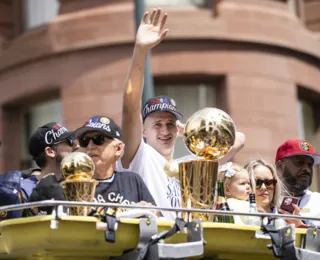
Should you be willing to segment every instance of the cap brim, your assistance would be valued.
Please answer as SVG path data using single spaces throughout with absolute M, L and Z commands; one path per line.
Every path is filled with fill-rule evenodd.
M 320 164 L 320 155 L 314 154 L 315 155 L 310 155 L 314 160 L 314 164 Z
M 164 109 L 159 111 L 154 111 L 148 114 L 144 119 L 145 120 L 149 115 L 163 112 L 168 112 L 172 114 L 176 117 L 177 120 L 181 120 L 183 118 L 182 114 L 178 113 L 180 112 L 170 110 L 168 109 Z
M 316 154 L 300 153 L 296 153 L 298 154 L 293 154 L 289 156 L 283 157 L 284 158 L 289 158 L 295 156 L 301 155 L 304 156 L 308 156 L 312 158 L 313 158 L 315 166 L 316 164 L 320 164 L 320 155 Z
M 74 137 L 74 133 L 76 132 L 73 131 L 71 132 L 66 132 L 62 138 L 57 142 L 59 142 L 63 141 L 69 138 L 74 139 L 76 139 Z
M 103 129 L 97 129 L 89 127 L 83 127 L 78 129 L 74 132 L 75 139 L 76 138 L 78 138 L 84 135 L 85 133 L 90 132 L 100 132 L 104 134 L 105 136 L 109 136 L 107 132 L 102 130 Z
M 180 112 L 172 111 L 168 111 L 166 112 L 170 112 L 175 115 L 175 116 L 177 120 L 181 120 L 183 118 L 182 114 L 178 113 Z

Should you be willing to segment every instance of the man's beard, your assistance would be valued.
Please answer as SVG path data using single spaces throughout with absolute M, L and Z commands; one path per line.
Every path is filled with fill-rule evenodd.
M 61 154 L 57 152 L 55 159 L 56 163 L 57 169 L 59 169 L 57 173 L 56 171 L 55 174 L 56 177 L 59 182 L 63 180 L 62 173 L 61 175 L 60 169 L 61 163 L 64 158 Z
M 286 187 L 291 194 L 292 192 L 294 196 L 299 196 L 303 194 L 305 190 L 309 188 L 312 182 L 312 173 L 310 174 L 306 172 L 304 172 L 300 174 L 296 177 L 294 177 L 288 169 L 289 168 L 285 168 L 283 174 L 283 180 Z
M 59 153 L 58 152 L 55 158 L 56 160 L 56 165 L 60 167 L 61 163 L 63 159 L 63 156 Z

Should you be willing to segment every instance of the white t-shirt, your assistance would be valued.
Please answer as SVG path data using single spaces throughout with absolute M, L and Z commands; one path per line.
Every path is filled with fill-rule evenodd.
M 165 165 L 167 160 L 153 148 L 142 140 L 140 145 L 133 159 L 130 164 L 128 169 L 123 168 L 122 164 L 120 160 L 117 163 L 117 171 L 130 171 L 138 173 L 141 176 L 149 190 L 155 201 L 158 207 L 163 207 L 172 208 L 181 207 L 180 182 L 175 178 L 171 178 L 167 176 L 164 170 Z M 168 220 L 175 220 L 176 216 L 176 213 L 172 211 L 162 211 L 162 216 Z
M 233 198 L 228 198 L 227 200 L 230 210 L 238 212 L 248 213 L 250 208 L 250 205 L 248 201 L 240 200 Z M 234 215 L 234 223 L 239 225 L 243 225 L 247 223 L 247 216 L 242 216 Z
M 320 193 L 316 192 L 312 192 L 308 190 L 307 190 L 305 194 L 303 196 L 299 197 L 299 200 L 298 205 L 301 211 L 300 214 L 302 216 L 311 217 L 315 217 L 320 218 L 320 208 L 319 204 L 320 200 Z M 320 226 L 320 221 L 310 221 L 311 223 L 315 225 Z

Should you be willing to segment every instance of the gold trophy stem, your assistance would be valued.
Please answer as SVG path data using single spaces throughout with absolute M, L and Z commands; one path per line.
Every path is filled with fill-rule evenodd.
M 193 160 L 191 161 L 183 162 L 179 163 L 179 174 L 181 193 L 182 207 L 189 208 L 211 209 L 215 208 L 216 198 L 215 194 L 216 186 L 218 175 L 218 162 L 213 160 Z M 188 214 L 182 213 L 182 216 L 186 221 L 198 218 L 200 218 L 204 221 L 213 221 L 213 216 L 209 215 L 209 214 L 191 213 Z
M 78 179 L 72 178 L 74 179 L 70 179 L 63 182 L 66 200 L 70 201 L 83 202 L 92 202 L 94 199 L 95 190 L 98 183 L 99 182 L 93 179 L 89 180 L 83 179 Z M 87 216 L 91 211 L 91 207 L 88 207 L 79 206 L 75 207 L 71 207 L 67 210 L 69 215 L 83 216 Z

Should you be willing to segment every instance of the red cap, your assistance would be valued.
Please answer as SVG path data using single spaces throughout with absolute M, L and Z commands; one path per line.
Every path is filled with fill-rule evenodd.
M 287 140 L 287 141 L 280 145 L 278 148 L 276 155 L 276 162 L 284 158 L 293 156 L 298 155 L 304 155 L 312 157 L 314 160 L 314 164 L 319 164 L 320 162 L 320 155 L 316 154 L 312 145 L 306 141 L 304 140 Z

